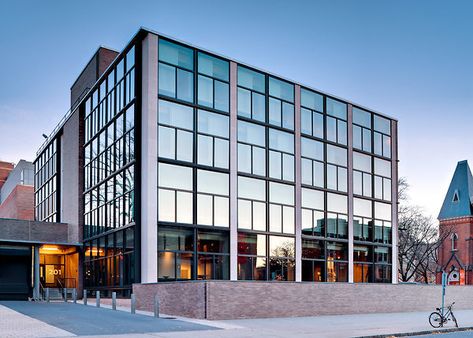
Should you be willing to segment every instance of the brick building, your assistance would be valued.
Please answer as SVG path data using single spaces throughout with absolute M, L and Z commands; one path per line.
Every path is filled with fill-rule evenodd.
M 0 162 L 0 218 L 30 220 L 34 220 L 34 171 L 32 163 L 21 159 L 15 167 L 12 163 Z
M 440 236 L 445 238 L 439 250 L 439 264 L 436 277 L 437 283 L 441 283 L 442 271 L 449 273 L 448 278 L 449 285 L 469 285 L 473 284 L 473 247 L 472 243 L 473 217 L 473 178 L 467 160 L 458 162 L 458 163 L 438 217 Z

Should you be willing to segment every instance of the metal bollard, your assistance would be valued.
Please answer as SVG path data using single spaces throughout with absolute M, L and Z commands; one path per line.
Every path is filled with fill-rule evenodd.
M 77 290 L 75 287 L 72 292 L 73 292 L 73 303 L 76 304 L 77 302 Z
M 136 298 L 134 294 L 131 294 L 131 313 L 134 314 L 136 313 Z
M 85 288 L 83 291 L 83 304 L 86 305 L 87 305 L 87 291 Z
M 99 309 L 100 305 L 100 291 L 96 291 L 96 307 L 98 307 Z
M 50 289 L 48 288 L 46 288 L 46 300 L 49 304 L 50 300 Z
M 112 292 L 112 309 L 115 310 L 116 310 L 117 302 L 116 296 L 116 292 Z
M 63 291 L 64 295 L 64 302 L 67 302 L 67 288 L 65 288 L 63 289 L 64 293 Z
M 155 318 L 159 318 L 159 298 L 157 294 L 156 294 L 154 298 L 154 316 Z

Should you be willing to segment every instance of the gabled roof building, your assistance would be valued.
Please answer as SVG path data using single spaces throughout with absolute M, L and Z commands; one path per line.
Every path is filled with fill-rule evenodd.
M 439 265 L 437 273 L 437 283 L 441 283 L 441 278 L 442 272 L 447 272 L 449 284 L 469 285 L 473 283 L 473 245 L 472 241 L 473 225 L 473 177 L 468 162 L 465 160 L 458 163 L 453 176 L 438 217 L 440 237 L 446 237 L 439 249 Z

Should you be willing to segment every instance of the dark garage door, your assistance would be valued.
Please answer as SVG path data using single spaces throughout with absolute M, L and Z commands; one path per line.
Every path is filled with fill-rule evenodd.
M 0 300 L 12 299 L 25 300 L 31 295 L 31 267 L 32 263 L 31 252 L 31 247 L 5 246 L 0 245 Z

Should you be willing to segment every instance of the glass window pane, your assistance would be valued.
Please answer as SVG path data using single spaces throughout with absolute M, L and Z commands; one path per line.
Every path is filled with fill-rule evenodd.
M 363 188 L 362 173 L 358 171 L 353 171 L 353 193 L 357 195 L 362 195 L 363 193 Z
M 337 167 L 332 165 L 327 165 L 327 188 L 330 189 L 336 190 L 337 188 Z
M 192 193 L 177 191 L 177 222 L 182 223 L 187 223 L 191 224 L 193 223 L 192 218 L 193 210 L 192 206 L 193 204 L 192 197 Z
M 159 201 L 158 212 L 158 216 L 159 221 L 171 222 L 175 222 L 175 195 L 174 191 L 162 189 L 159 189 L 158 195 L 159 195 L 158 201 Z
M 179 160 L 191 162 L 193 161 L 193 134 L 194 133 L 181 130 L 177 130 L 177 159 Z
M 374 153 L 378 155 L 383 155 L 382 152 L 382 134 L 375 132 L 374 133 Z
M 213 215 L 212 196 L 208 195 L 198 194 L 197 197 L 197 223 L 201 225 L 212 225 L 213 223 Z
M 301 169 L 302 173 L 301 174 L 302 184 L 312 185 L 312 178 L 313 180 L 312 174 L 313 176 L 312 169 L 312 161 L 307 159 L 302 158 L 301 161 Z
M 176 88 L 175 67 L 159 63 L 159 68 L 158 72 L 159 80 L 159 94 L 168 96 L 172 97 L 176 97 L 175 88 Z
M 252 109 L 253 119 L 263 122 L 265 121 L 265 116 L 266 108 L 265 110 L 266 105 L 265 100 L 265 96 L 254 92 L 252 95 Z
M 301 133 L 309 135 L 312 135 L 312 113 L 310 110 L 303 108 L 301 108 Z
M 269 123 L 274 125 L 281 126 L 282 121 L 281 120 L 281 101 L 277 99 L 271 98 L 269 100 Z
M 337 142 L 341 144 L 346 145 L 347 143 L 347 126 L 346 122 L 339 120 L 337 121 L 338 133 L 338 137 Z
M 318 112 L 323 112 L 323 96 L 319 94 L 303 88 L 301 88 L 301 105 L 310 109 L 320 111 Z
M 347 214 L 347 196 L 331 193 L 327 193 L 327 210 L 329 211 Z
M 266 204 L 261 202 L 253 202 L 253 230 L 264 231 L 266 231 Z
M 221 111 L 228 112 L 229 110 L 229 85 L 226 83 L 218 81 L 215 81 L 215 104 L 214 108 Z
M 343 192 L 347 192 L 347 170 L 346 168 L 338 167 L 338 190 Z
M 270 204 L 269 219 L 269 231 L 274 232 L 282 232 L 282 207 L 283 206 L 279 205 Z
M 283 233 L 290 234 L 294 234 L 295 230 L 294 220 L 294 207 L 283 206 Z
M 282 179 L 282 153 L 274 151 L 270 151 L 269 154 L 269 176 L 273 178 Z
M 215 222 L 214 225 L 217 226 L 221 226 L 228 227 L 229 225 L 229 199 L 225 197 L 223 197 L 215 196 L 214 201 L 215 205 L 214 206 L 214 218 Z
M 159 252 L 158 267 L 159 265 L 159 273 L 158 278 L 163 279 L 165 280 L 170 279 L 170 280 L 175 279 L 175 253 L 171 252 Z
M 320 138 L 324 138 L 324 128 L 323 115 L 318 113 L 313 113 L 313 136 Z
M 160 157 L 175 159 L 175 129 L 166 127 L 159 126 L 159 142 L 158 144 L 159 148 L 158 152 Z
M 228 174 L 215 172 L 204 170 L 197 170 L 197 188 L 198 192 L 216 194 L 228 196 L 229 192 L 229 185 Z
M 364 127 L 367 128 L 371 129 L 371 113 L 361 109 L 354 107 L 353 108 L 353 123 L 355 123 Z
M 327 97 L 326 102 L 326 108 L 327 114 L 336 117 L 346 120 L 347 118 L 347 105 L 344 103 Z
M 199 132 L 227 138 L 229 137 L 229 120 L 228 116 L 225 116 L 220 114 L 214 113 L 204 110 L 198 109 L 198 130 Z
M 263 93 L 265 92 L 265 78 L 264 74 L 257 72 L 241 66 L 238 66 L 238 85 Z
M 238 179 L 238 198 L 244 198 L 257 200 L 264 201 L 266 200 L 266 185 L 264 180 L 250 178 L 239 176 Z
M 387 119 L 377 115 L 374 115 L 374 130 L 375 130 L 388 135 L 391 135 L 390 120 Z
M 347 165 L 347 150 L 343 148 L 331 145 L 327 145 L 327 162 L 344 166 L 346 167 Z
M 272 182 L 269 183 L 270 195 L 269 197 L 271 202 L 283 204 L 290 205 L 294 205 L 294 186 L 290 185 Z
M 193 73 L 179 69 L 177 69 L 177 98 L 181 100 L 189 102 L 193 102 L 194 90 L 193 77 Z
M 314 181 L 313 185 L 319 187 L 324 187 L 324 181 L 325 177 L 324 172 L 324 167 L 323 163 L 315 161 L 313 162 L 314 176 Z
M 251 229 L 252 220 L 251 213 L 251 201 L 243 200 L 238 200 L 238 228 L 243 229 Z
M 294 165 L 295 167 L 294 160 L 294 155 L 282 154 L 283 166 L 283 175 L 282 179 L 285 180 L 290 181 L 294 181 Z
M 313 209 L 324 210 L 324 195 L 323 191 L 316 190 L 304 188 L 302 188 L 302 207 L 307 208 Z
M 367 129 L 363 129 L 363 150 L 370 152 L 371 152 L 371 130 Z
M 198 104 L 201 105 L 209 107 L 213 107 L 213 80 L 210 78 L 199 75 L 198 78 Z
M 389 204 L 379 202 L 375 202 L 375 218 L 378 219 L 384 220 L 391 221 L 391 205 Z
M 282 127 L 289 129 L 294 129 L 294 105 L 284 102 L 283 101 L 282 108 Z
M 229 64 L 227 61 L 199 52 L 198 55 L 198 69 L 199 73 L 228 82 L 229 78 Z
M 269 129 L 269 145 L 271 149 L 279 150 L 282 151 L 293 154 L 294 152 L 294 137 L 292 134 L 273 129 Z
M 366 172 L 371 173 L 371 156 L 363 154 L 357 152 L 353 152 L 353 168 L 357 170 L 360 170 Z
M 189 48 L 170 42 L 166 40 L 160 39 L 159 42 L 159 60 L 184 68 L 191 70 L 193 70 L 193 50 Z
M 318 141 L 302 137 L 301 140 L 301 156 L 322 161 L 323 161 L 324 157 L 324 147 L 323 143 Z
M 251 92 L 248 90 L 240 88 L 238 88 L 238 115 L 246 117 L 251 118 Z
M 251 173 L 251 147 L 250 145 L 240 144 L 239 142 L 238 147 L 238 171 L 249 173 Z
M 158 170 L 158 182 L 160 187 L 165 187 L 186 190 L 192 190 L 192 168 L 188 168 L 182 166 L 159 163 Z
M 238 141 L 258 145 L 264 147 L 266 143 L 265 140 L 265 128 L 256 124 L 243 121 L 238 121 Z
M 391 138 L 388 136 L 383 135 L 383 156 L 387 157 L 391 157 Z
M 294 257 L 295 239 L 290 237 L 274 236 L 269 236 L 269 252 L 270 256 L 279 257 Z
M 287 101 L 292 102 L 294 101 L 294 86 L 291 84 L 287 82 L 283 81 L 270 77 L 269 80 L 269 93 L 270 95 Z
M 358 198 L 354 198 L 354 215 L 359 216 L 370 218 L 372 217 L 372 206 L 371 201 L 363 199 Z
M 385 177 L 391 177 L 391 162 L 389 161 L 376 158 L 374 160 L 374 173 Z
M 357 149 L 363 149 L 362 138 L 362 128 L 358 126 L 354 125 L 353 126 L 353 147 Z
M 217 138 L 215 138 L 214 143 L 215 141 L 214 158 L 214 164 L 216 167 L 223 168 L 227 169 L 229 166 L 229 142 L 230 141 Z
M 258 175 L 264 176 L 266 175 L 265 170 L 266 172 L 265 150 L 262 148 L 257 147 L 253 147 L 253 174 Z
M 189 107 L 182 105 L 163 100 L 159 100 L 159 124 L 165 124 L 184 129 L 193 130 L 193 109 Z
M 337 140 L 337 132 L 336 119 L 329 117 L 327 117 L 326 121 L 327 125 L 326 129 L 327 133 L 326 138 L 327 136 L 327 140 L 334 142 L 338 141 Z
M 213 164 L 213 141 L 212 137 L 202 135 L 198 135 L 198 163 L 203 165 L 212 166 Z

